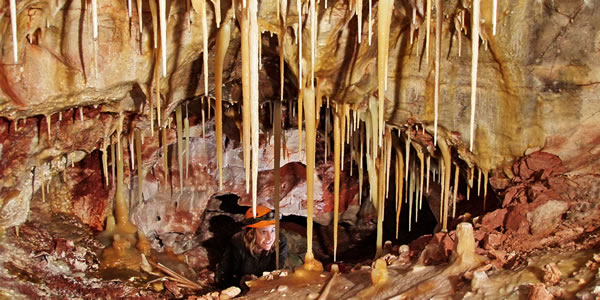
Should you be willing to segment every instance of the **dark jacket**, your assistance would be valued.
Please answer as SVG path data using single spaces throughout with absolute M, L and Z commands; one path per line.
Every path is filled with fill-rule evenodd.
M 239 286 L 243 276 L 252 274 L 260 277 L 264 271 L 272 271 L 276 269 L 276 256 L 275 251 L 268 253 L 262 251 L 260 255 L 252 256 L 249 250 L 245 247 L 244 240 L 244 231 L 236 233 L 232 238 L 230 245 L 225 251 L 221 260 L 220 264 L 217 265 L 216 280 L 217 285 L 221 288 L 226 288 L 232 286 Z M 282 268 L 286 259 L 288 250 L 287 239 L 284 235 L 280 233 L 279 254 L 279 266 Z

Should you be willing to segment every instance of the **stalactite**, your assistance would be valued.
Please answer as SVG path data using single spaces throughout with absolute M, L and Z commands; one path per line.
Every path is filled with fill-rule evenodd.
M 483 173 L 484 177 L 483 186 L 484 184 L 484 198 L 483 207 L 484 213 L 486 210 L 486 206 L 487 194 L 488 176 L 488 172 L 486 169 Z
M 396 207 L 396 239 L 398 239 L 399 227 L 399 220 L 402 207 L 402 197 L 404 186 L 404 163 L 401 149 L 397 148 L 395 152 L 396 152 Z
M 377 51 L 378 55 L 377 59 L 378 93 L 378 106 L 379 112 L 378 116 L 379 126 L 379 130 L 377 138 L 379 140 L 378 144 L 381 146 L 381 140 L 383 136 L 385 123 L 384 118 L 385 92 L 387 88 L 387 67 L 389 47 L 389 35 L 392 12 L 393 12 L 393 0 L 380 0 L 378 4 L 378 16 L 377 14 L 378 22 L 378 49 Z
M 347 104 L 343 103 L 337 113 L 341 113 L 340 120 L 340 124 L 341 128 L 340 129 L 341 137 L 340 148 L 341 146 L 340 152 L 341 150 L 341 169 L 343 172 L 344 168 L 344 162 L 345 151 L 346 129 L 346 123 L 347 119 L 346 108 Z M 337 104 L 336 107 L 337 109 Z
M 430 44 L 431 21 L 432 1 L 434 1 L 435 0 L 427 0 L 426 5 L 426 30 L 425 51 L 425 62 L 428 63 Z
M 256 216 L 256 209 L 258 177 L 258 165 L 259 161 L 258 157 L 259 143 L 259 90 L 258 85 L 259 75 L 258 71 L 259 59 L 256 47 L 251 47 L 249 52 L 250 64 L 250 88 L 251 118 L 252 140 L 252 183 L 253 215 Z M 260 42 L 260 33 L 258 25 L 257 14 L 258 5 L 256 0 L 249 0 L 247 10 L 248 8 L 249 26 L 249 39 L 250 45 L 258 45 Z
M 105 180 L 105 184 L 107 187 L 109 183 L 108 168 L 108 158 L 107 151 L 108 145 L 106 141 L 108 139 L 105 137 L 103 141 L 102 154 L 102 161 L 103 173 Z
M 371 46 L 372 36 L 372 0 L 368 0 L 368 8 L 369 6 L 368 13 L 368 45 Z
M 411 162 L 410 166 L 408 170 L 409 174 L 409 176 L 407 176 L 408 180 L 408 196 L 409 210 L 408 227 L 409 233 L 412 229 L 412 220 L 414 193 L 415 180 L 414 167 L 414 162 Z
M 306 111 L 306 174 L 307 196 L 307 252 L 305 262 L 305 266 L 310 263 L 311 257 L 313 257 L 312 244 L 313 218 L 314 212 L 314 176 L 315 160 L 316 138 L 316 121 L 314 117 L 316 112 L 315 109 L 315 99 L 314 88 L 307 84 L 304 90 L 304 103 Z M 337 202 L 334 197 L 334 225 L 337 226 L 337 207 L 339 210 L 339 197 Z M 335 249 L 334 251 L 334 261 L 335 259 Z M 334 228 L 334 235 L 336 229 Z
M 338 260 L 337 259 L 337 251 L 338 229 L 339 207 L 340 180 L 341 150 L 343 146 L 341 142 L 341 132 L 340 111 L 334 114 L 334 122 L 333 126 L 334 138 L 334 211 L 333 215 L 334 219 L 333 223 L 334 229 L 333 228 L 334 240 L 334 261 Z
M 184 121 L 184 133 L 186 141 L 185 144 L 185 173 L 186 173 L 185 177 L 187 180 L 189 176 L 190 156 L 190 127 L 188 114 L 188 110 L 187 103 L 186 104 L 186 115 Z
M 477 193 L 478 198 L 481 194 L 481 187 L 482 175 L 482 171 L 479 167 L 478 170 L 478 176 Z
M 163 126 L 162 125 L 161 102 L 160 85 L 159 66 L 158 61 L 162 51 L 159 47 L 155 52 L 154 74 L 154 78 L 156 81 L 155 90 L 156 94 L 155 94 L 157 122 L 159 127 Z M 152 128 L 152 133 L 153 135 L 154 131 Z M 151 112 L 151 116 L 153 114 L 152 110 Z M 150 125 L 153 126 L 153 123 Z
M 417 151 L 417 155 L 419 159 L 420 163 L 420 178 L 419 183 L 420 185 L 419 190 L 419 209 L 422 209 L 423 195 L 424 175 L 425 168 L 424 163 L 425 165 L 425 160 L 423 151 L 419 149 L 419 151 Z
M 493 14 L 492 18 L 493 26 L 493 35 L 496 35 L 497 16 L 497 0 L 493 0 Z
M 296 0 L 296 5 L 298 16 L 298 72 L 298 79 L 299 87 L 303 87 L 303 54 L 302 47 L 303 49 L 302 34 L 303 30 L 302 21 L 302 0 Z M 301 121 L 301 118 L 297 119 Z M 301 123 L 300 121 L 297 123 Z M 297 99 L 300 99 L 300 95 L 299 98 Z
M 115 171 L 116 164 L 115 153 L 115 144 L 111 142 L 110 146 L 111 150 L 111 172 L 112 184 L 114 187 L 116 178 Z
M 426 192 L 429 193 L 429 189 L 430 175 L 430 164 L 431 156 L 429 155 L 427 155 L 426 164 Z
M 458 164 L 455 164 L 454 184 L 453 193 L 453 210 L 452 217 L 455 218 L 456 216 L 456 210 L 457 198 L 458 186 L 459 182 L 460 168 Z
M 385 205 L 384 189 L 385 187 L 384 169 L 383 154 L 381 154 L 379 158 L 376 159 L 376 166 L 378 174 L 377 177 L 377 220 L 376 243 L 376 257 L 381 257 L 383 254 L 383 224 Z
M 143 7 L 142 0 L 138 0 L 136 1 L 137 7 L 138 17 L 139 27 L 140 39 L 141 39 L 143 31 Z
M 363 168 L 364 146 L 365 141 L 364 134 L 365 136 L 364 130 L 364 126 L 362 127 L 359 126 L 359 135 L 360 155 L 358 161 L 358 169 L 359 175 L 358 173 L 359 187 L 359 205 L 363 204 L 362 203 L 363 177 Z
M 159 0 L 150 0 L 148 1 L 151 13 L 152 18 L 153 30 L 153 35 L 154 49 L 158 48 L 158 35 L 159 29 L 158 24 L 157 1 Z M 158 59 L 157 58 L 156 63 L 158 63 Z
M 51 135 L 51 115 L 46 115 L 45 120 L 46 118 L 47 126 L 48 142 L 49 143 L 50 143 Z
M 480 6 L 480 0 L 473 0 L 472 10 L 472 14 L 473 18 L 471 23 L 472 29 L 471 37 L 472 43 L 472 60 L 471 83 L 471 108 L 470 131 L 470 151 L 473 151 L 474 131 L 475 114 L 476 104 L 477 71 L 478 58 L 479 38 L 480 30 L 479 26 Z
M 467 188 L 467 196 L 466 194 L 467 201 L 470 200 L 470 196 L 471 188 L 473 184 L 473 174 L 474 172 L 472 167 L 470 168 L 469 169 L 468 175 Z
M 168 151 L 167 128 L 162 128 L 161 131 L 162 140 L 163 156 L 164 181 L 166 187 L 167 183 L 168 185 L 168 175 L 169 171 L 168 166 Z
M 206 4 L 206 0 L 199 0 L 200 7 L 201 21 L 202 35 L 203 55 L 202 53 L 203 59 L 203 63 L 204 85 L 204 95 L 208 98 L 208 30 L 207 23 Z
M 274 185 L 273 200 L 275 213 L 276 219 L 275 217 L 276 233 L 275 239 L 276 259 L 276 267 L 278 270 L 280 265 L 279 256 L 279 247 L 280 225 L 279 217 L 280 215 L 280 165 L 281 143 L 281 101 L 276 101 L 274 107 L 274 119 L 273 123 L 274 139 L 274 164 L 273 181 L 274 179 L 273 187 Z
M 17 64 L 18 62 L 18 53 L 17 32 L 17 23 L 16 4 L 16 0 L 10 0 L 10 13 L 11 25 L 12 37 L 13 51 L 13 55 L 14 63 Z
M 324 136 L 325 150 L 324 155 L 325 163 L 327 163 L 327 161 L 329 150 L 329 139 L 328 135 L 329 125 L 329 119 L 330 109 L 326 107 L 325 112 L 324 126 L 325 130 Z
M 385 155 L 385 170 L 386 174 L 385 183 L 385 198 L 387 198 L 389 194 L 389 184 L 391 169 L 391 160 L 392 146 L 392 142 L 391 129 L 388 127 L 385 132 L 385 142 L 386 146 L 385 151 L 386 151 Z
M 243 105 L 242 116 L 243 122 L 242 127 L 243 131 L 242 134 L 243 150 L 246 186 L 246 192 L 250 193 L 250 156 L 251 147 L 250 149 L 251 141 L 250 136 L 251 132 L 250 119 L 251 110 L 250 95 L 250 49 L 251 45 L 249 41 L 249 37 L 250 33 L 248 12 L 243 10 L 239 21 L 241 30 L 241 43 L 242 65 L 242 87 Z
M 83 124 L 84 120 L 84 109 L 83 107 L 79 107 L 79 112 L 80 120 Z
M 405 141 L 405 154 L 406 158 L 405 165 L 405 180 L 409 179 L 408 178 L 409 167 L 410 159 L 410 155 L 411 137 L 411 133 L 409 128 L 406 132 L 407 136 L 406 140 Z
M 142 139 L 141 137 L 142 135 L 140 130 L 136 130 L 135 133 L 135 144 L 136 152 L 137 166 L 138 188 L 138 203 L 142 202 L 143 200 L 143 174 L 142 149 Z
M 449 188 L 450 184 L 451 168 L 451 160 L 452 160 L 449 147 L 444 139 L 440 139 L 440 142 L 438 143 L 440 151 L 442 154 L 444 165 L 444 173 L 443 188 L 444 192 L 443 203 L 443 221 L 442 230 L 446 231 L 447 229 L 448 206 Z
M 180 190 L 181 192 L 183 189 L 183 175 L 184 170 L 183 165 L 184 161 L 183 160 L 183 130 L 182 109 L 180 104 L 176 108 L 176 123 L 177 145 L 177 156 L 179 172 L 179 176 Z
M 130 162 L 130 169 L 132 172 L 135 168 L 135 159 L 134 140 L 133 142 L 134 138 L 133 134 L 132 132 L 129 136 L 128 141 L 129 146 Z
M 212 1 L 214 5 L 215 13 L 215 17 L 216 27 L 219 28 L 220 28 L 221 20 L 221 9 L 220 0 L 212 0 Z
M 166 78 L 167 70 L 167 38 L 166 31 L 167 27 L 166 4 L 166 0 L 159 0 L 159 8 L 160 30 L 161 51 L 162 53 L 162 76 Z
M 316 25 L 317 25 L 316 15 L 315 0 L 310 0 L 310 4 L 311 26 L 311 71 L 310 84 L 312 88 L 314 86 L 314 82 L 315 74 L 314 76 L 315 68 L 315 55 L 316 39 L 317 29 Z
M 436 29 L 435 52 L 435 78 L 434 101 L 434 140 L 434 146 L 438 145 L 437 144 L 437 138 L 438 116 L 439 99 L 440 81 L 440 72 L 441 50 L 442 18 L 442 0 L 436 0 Z M 428 0 L 428 6 L 431 1 L 433 0 Z M 428 32 L 429 34 L 429 27 Z
M 358 21 L 357 24 L 358 22 L 357 28 L 358 26 L 358 42 L 360 45 L 362 38 L 362 6 L 363 8 L 362 0 L 356 0 L 356 12 Z
M 98 25 L 97 6 L 97 0 L 91 0 L 92 8 L 92 20 L 93 24 L 92 31 L 93 34 L 92 35 L 94 40 L 97 40 L 98 36 Z
M 37 167 L 40 181 L 40 185 L 42 196 L 42 202 L 45 202 L 45 188 L 44 181 L 43 168 L 41 167 Z
M 219 177 L 219 190 L 222 190 L 223 186 L 222 184 L 223 180 L 222 167 L 223 169 L 223 137 L 222 128 L 223 128 L 222 121 L 222 96 L 223 74 L 223 65 L 226 53 L 229 45 L 231 34 L 231 23 L 230 21 L 232 10 L 227 11 L 226 18 L 221 29 L 218 32 L 216 46 L 215 69 L 214 74 L 215 72 L 215 121 L 217 156 L 217 162 Z M 215 0 L 216 3 L 219 3 L 219 0 Z
M 205 137 L 205 112 L 204 108 L 202 108 L 201 113 L 201 123 L 202 135 L 202 139 L 206 138 Z

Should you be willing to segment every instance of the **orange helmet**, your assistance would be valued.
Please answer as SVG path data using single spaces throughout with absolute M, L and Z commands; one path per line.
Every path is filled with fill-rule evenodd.
M 256 206 L 256 217 L 253 217 L 253 212 L 252 207 L 248 209 L 245 215 L 245 219 L 243 222 L 245 228 L 263 228 L 275 224 L 274 213 L 267 207 L 260 205 Z

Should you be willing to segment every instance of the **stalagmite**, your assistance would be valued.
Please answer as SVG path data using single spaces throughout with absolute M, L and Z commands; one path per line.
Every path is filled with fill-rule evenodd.
M 483 209 L 485 212 L 486 208 L 487 192 L 488 178 L 488 172 L 486 169 L 483 173 L 484 175 L 484 179 L 483 183 L 484 187 L 484 196 Z
M 103 173 L 105 180 L 105 184 L 107 187 L 109 183 L 108 168 L 108 158 L 107 151 L 108 145 L 106 141 L 108 139 L 105 137 L 103 141 L 102 154 L 102 161 Z
M 166 78 L 167 70 L 167 43 L 166 38 L 167 40 L 166 31 L 167 27 L 166 4 L 166 0 L 159 0 L 159 8 L 160 30 L 160 34 L 162 58 L 162 76 Z
M 93 24 L 92 31 L 93 35 L 92 35 L 94 40 L 97 40 L 98 36 L 98 25 L 97 6 L 97 0 L 91 0 L 92 10 L 92 20 Z
M 143 32 L 143 7 L 142 0 L 138 0 L 136 1 L 137 7 L 138 16 L 139 28 L 140 38 L 141 40 L 141 35 Z
M 425 60 L 426 64 L 428 62 L 430 45 L 429 47 L 430 42 L 431 22 L 431 18 L 432 2 L 433 0 L 427 0 L 426 5 L 426 30 L 425 51 Z
M 130 223 L 129 218 L 129 207 L 125 198 L 125 194 L 123 188 L 123 179 L 124 174 L 123 159 L 123 152 L 121 143 L 121 139 L 122 125 L 120 125 L 117 134 L 117 149 L 118 153 L 117 158 L 117 167 L 116 165 L 117 173 L 116 183 L 115 206 L 115 213 L 116 221 L 118 228 L 128 233 L 133 233 L 137 231 L 136 227 Z
M 455 218 L 456 214 L 457 194 L 458 190 L 459 178 L 460 172 L 460 168 L 458 164 L 456 164 L 455 167 L 454 181 L 453 196 L 453 210 L 452 217 Z
M 387 88 L 387 67 L 389 47 L 389 35 L 392 12 L 393 12 L 393 0 L 380 0 L 378 4 L 378 16 L 377 14 L 378 22 L 378 53 L 377 61 L 378 91 L 378 106 L 379 112 L 378 116 L 379 126 L 379 132 L 377 137 L 379 146 L 381 146 L 382 142 L 381 140 L 384 132 L 384 118 L 385 92 Z
M 17 23 L 16 4 L 16 0 L 10 0 L 10 13 L 11 23 L 12 37 L 13 51 L 13 55 L 14 63 L 17 64 L 18 62 L 18 54 L 17 33 Z
M 217 156 L 217 162 L 219 177 L 219 189 L 222 190 L 222 182 L 223 154 L 222 111 L 222 96 L 223 74 L 223 66 L 225 55 L 229 45 L 231 33 L 231 27 L 230 16 L 233 10 L 229 10 L 222 27 L 218 32 L 216 45 L 215 68 L 214 72 L 215 76 L 215 94 L 216 98 L 215 103 L 215 121 Z M 219 2 L 219 0 L 214 1 Z
M 249 52 L 250 64 L 250 88 L 251 118 L 252 140 L 252 183 L 253 215 L 256 215 L 257 188 L 258 182 L 258 165 L 259 161 L 258 157 L 259 143 L 259 91 L 258 87 L 259 73 L 258 74 L 259 59 L 256 47 L 251 47 Z M 260 34 L 257 17 L 257 0 L 249 0 L 247 10 L 248 10 L 249 24 L 249 39 L 250 45 L 258 45 L 260 42 Z
M 440 82 L 440 72 L 441 50 L 441 43 L 442 25 L 441 27 L 442 19 L 442 0 L 436 0 L 436 29 L 435 52 L 435 78 L 434 101 L 434 146 L 438 145 L 437 144 L 437 138 L 438 116 Z M 433 0 L 428 0 L 428 6 L 431 1 Z M 429 28 L 428 31 L 429 34 Z
M 334 211 L 333 215 L 334 219 L 333 223 L 334 229 L 333 228 L 334 240 L 334 261 L 338 260 L 337 259 L 337 249 L 338 229 L 339 207 L 340 180 L 340 163 L 341 165 L 340 156 L 340 152 L 343 145 L 340 140 L 340 134 L 341 128 L 340 115 L 339 117 L 340 111 L 334 114 L 334 122 L 333 126 L 334 136 Z
M 472 11 L 472 31 L 471 35 L 472 45 L 472 61 L 471 84 L 471 108 L 470 131 L 470 151 L 473 151 L 474 129 L 476 101 L 477 74 L 478 54 L 479 43 L 480 25 L 479 19 L 480 13 L 480 0 L 473 0 Z
M 177 144 L 177 158 L 178 162 L 179 172 L 180 192 L 183 190 L 183 174 L 184 170 L 183 165 L 183 129 L 182 112 L 181 105 L 176 106 L 176 122 Z
M 449 188 L 450 184 L 451 166 L 451 160 L 452 160 L 449 147 L 444 139 L 440 139 L 439 146 L 440 151 L 442 155 L 444 165 L 443 184 L 444 195 L 442 204 L 443 210 L 443 217 L 442 230 L 446 231 L 447 229 L 448 206 Z M 439 216 L 442 217 L 442 215 Z
M 239 21 L 241 30 L 241 44 L 242 66 L 242 94 L 243 98 L 242 117 L 243 124 L 242 125 L 243 132 L 242 133 L 243 155 L 244 159 L 245 176 L 246 182 L 246 193 L 250 192 L 250 166 L 251 147 L 250 149 L 251 141 L 250 136 L 251 132 L 250 119 L 251 110 L 250 85 L 250 51 L 251 45 L 249 41 L 249 37 L 250 33 L 248 12 L 243 10 Z
M 184 120 L 184 133 L 186 141 L 185 144 L 185 174 L 186 172 L 185 178 L 187 179 L 189 176 L 190 156 L 190 126 L 189 121 L 187 103 L 186 106 L 186 116 Z
M 493 35 L 496 35 L 497 16 L 497 0 L 493 0 L 493 14 L 492 18 L 493 26 Z
M 138 188 L 138 203 L 142 201 L 143 199 L 143 166 L 141 148 L 142 141 L 141 135 L 141 131 L 137 130 L 136 132 L 135 130 L 135 144 L 136 152 L 137 166 Z

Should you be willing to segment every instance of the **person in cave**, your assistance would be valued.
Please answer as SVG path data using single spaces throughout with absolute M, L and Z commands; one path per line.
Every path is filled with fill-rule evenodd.
M 256 207 L 256 217 L 253 217 L 252 207 L 248 209 L 245 215 L 244 225 L 243 230 L 233 235 L 230 244 L 224 253 L 220 263 L 217 266 L 216 279 L 216 283 L 219 288 L 226 288 L 232 286 L 236 286 L 243 287 L 245 281 L 252 279 L 255 276 L 261 276 L 263 272 L 276 270 L 275 231 L 275 223 L 274 214 L 269 208 L 260 205 Z M 279 250 L 279 262 L 281 267 L 283 265 L 287 256 L 288 245 L 286 235 L 280 235 Z

